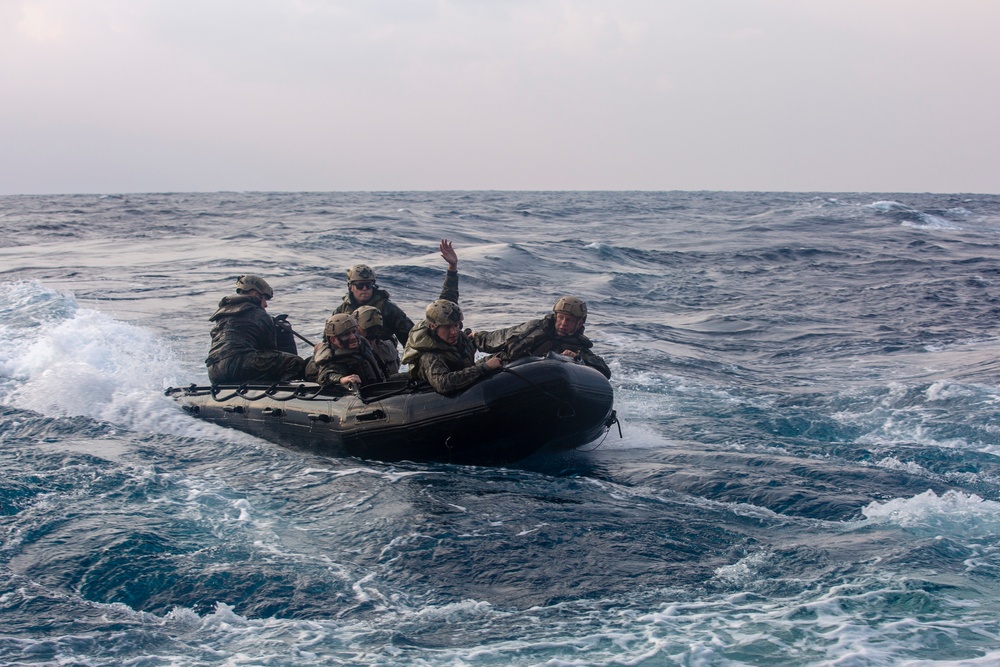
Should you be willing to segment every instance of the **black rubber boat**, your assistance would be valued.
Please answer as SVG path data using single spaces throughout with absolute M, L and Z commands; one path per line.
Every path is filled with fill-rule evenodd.
M 234 428 L 277 443 L 330 456 L 348 456 L 385 461 L 448 462 L 481 465 L 498 465 L 518 461 L 543 448 L 555 451 L 570 449 L 602 438 L 616 421 L 611 383 L 599 372 L 551 353 L 546 357 L 530 357 L 510 363 L 503 371 L 454 396 L 439 395 L 425 383 L 412 383 L 404 379 L 368 386 L 354 392 L 338 387 L 323 387 L 310 383 L 266 385 L 217 385 L 167 389 L 165 393 L 181 403 L 184 409 L 203 420 Z

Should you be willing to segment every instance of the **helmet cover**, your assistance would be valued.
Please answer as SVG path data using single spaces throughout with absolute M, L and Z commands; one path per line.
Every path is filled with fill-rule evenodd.
M 324 331 L 324 336 L 327 337 L 343 335 L 357 329 L 358 325 L 356 320 L 352 316 L 345 313 L 339 313 L 331 316 L 326 320 Z
M 376 281 L 376 273 L 370 266 L 363 264 L 358 264 L 349 268 L 346 273 L 347 273 L 348 282 L 351 283 L 357 281 Z
M 438 326 L 456 323 L 461 323 L 463 319 L 463 315 L 461 310 L 457 303 L 448 300 L 440 299 L 428 305 L 425 311 L 425 320 L 429 326 Z
M 357 326 L 362 329 L 366 330 L 376 326 L 382 326 L 383 322 L 382 315 L 378 308 L 371 306 L 363 306 L 354 311 L 353 315 L 357 322 Z
M 236 290 L 237 294 L 242 294 L 254 290 L 260 293 L 265 299 L 269 300 L 273 299 L 273 290 L 264 279 L 256 275 L 246 274 L 238 277 L 236 285 Z
M 557 301 L 553 307 L 553 312 L 567 314 L 580 319 L 581 321 L 585 321 L 587 316 L 587 305 L 585 301 L 573 296 L 563 296 Z

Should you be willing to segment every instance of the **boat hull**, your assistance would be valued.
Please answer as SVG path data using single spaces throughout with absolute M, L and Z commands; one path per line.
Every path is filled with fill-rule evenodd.
M 454 396 L 441 396 L 425 385 L 414 387 L 404 380 L 368 386 L 356 393 L 305 383 L 295 385 L 191 387 L 167 390 L 187 411 L 204 420 L 242 431 L 280 444 L 330 456 L 347 456 L 386 461 L 430 461 L 496 466 L 520 460 L 542 449 L 567 450 L 601 438 L 614 421 L 613 390 L 603 375 L 593 369 L 552 356 L 515 361 L 501 372 Z

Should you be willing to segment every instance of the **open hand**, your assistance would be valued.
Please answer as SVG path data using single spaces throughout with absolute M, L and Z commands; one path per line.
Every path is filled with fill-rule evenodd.
M 451 272 L 457 270 L 457 265 L 458 259 L 457 254 L 454 250 L 450 241 L 446 239 L 442 239 L 440 243 L 439 248 L 441 255 L 446 261 L 448 264 L 448 268 Z

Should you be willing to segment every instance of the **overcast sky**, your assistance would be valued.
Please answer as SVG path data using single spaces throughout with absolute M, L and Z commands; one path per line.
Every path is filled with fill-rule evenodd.
M 0 194 L 263 190 L 740 190 L 1000 193 L 1000 0 L 174 0 L 0 0 Z

